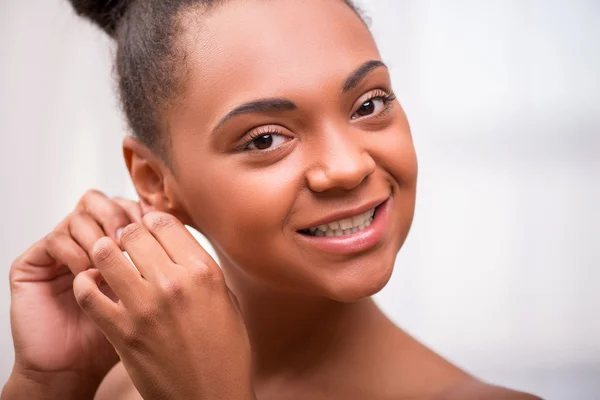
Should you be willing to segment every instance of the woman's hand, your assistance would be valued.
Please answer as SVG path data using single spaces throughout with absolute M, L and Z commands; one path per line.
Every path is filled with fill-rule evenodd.
M 92 396 L 103 377 L 118 360 L 115 350 L 96 325 L 81 309 L 75 299 L 72 285 L 75 276 L 89 269 L 91 264 L 89 257 L 93 244 L 105 235 L 109 241 L 116 240 L 117 230 L 134 221 L 141 221 L 142 212 L 138 203 L 119 199 L 112 200 L 97 191 L 88 191 L 79 202 L 75 210 L 42 240 L 36 243 L 13 262 L 10 273 L 11 301 L 11 325 L 15 348 L 15 362 L 13 373 L 4 392 L 3 398 L 12 398 L 6 393 L 11 389 L 18 393 L 24 382 L 38 383 L 47 393 L 57 388 L 65 398 L 78 393 L 79 398 Z M 105 284 L 102 288 L 110 297 L 115 297 Z M 21 391 L 21 398 L 34 398 L 33 394 L 28 395 Z
M 97 324 L 114 346 L 137 389 L 144 399 L 176 399 L 180 400 L 219 399 L 243 400 L 254 399 L 250 370 L 251 350 L 246 330 L 235 299 L 225 284 L 223 275 L 218 265 L 176 218 L 166 213 L 150 212 L 143 217 L 142 222 L 128 225 L 121 236 L 121 244 L 135 265 L 128 260 L 114 241 L 104 237 L 94 244 L 92 261 L 96 267 L 79 274 L 74 281 L 74 291 L 79 304 Z M 115 303 L 99 290 L 98 284 L 105 280 L 121 301 Z

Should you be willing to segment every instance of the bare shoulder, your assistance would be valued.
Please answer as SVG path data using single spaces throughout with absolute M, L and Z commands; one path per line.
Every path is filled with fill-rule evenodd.
M 502 387 L 488 384 L 484 382 L 474 379 L 472 379 L 457 385 L 444 393 L 436 400 L 544 400 L 534 395 L 509 389 Z
M 122 363 L 118 362 L 105 377 L 97 390 L 94 400 L 144 400 L 137 391 Z

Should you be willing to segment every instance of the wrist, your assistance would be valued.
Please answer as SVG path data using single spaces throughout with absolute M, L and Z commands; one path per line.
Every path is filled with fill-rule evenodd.
M 49 400 L 53 399 L 70 400 L 93 400 L 96 391 L 100 383 L 100 380 L 92 379 L 74 371 L 52 372 L 22 371 L 15 368 L 12 373 L 2 391 L 0 400 Z

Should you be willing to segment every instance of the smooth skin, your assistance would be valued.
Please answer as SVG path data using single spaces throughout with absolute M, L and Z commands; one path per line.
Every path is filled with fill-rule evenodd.
M 186 55 L 186 79 L 180 94 L 163 116 L 169 131 L 170 166 L 134 138 L 126 138 L 123 145 L 125 160 L 141 202 L 110 199 L 94 190 L 86 195 L 75 212 L 52 233 L 15 261 L 11 270 L 12 306 L 11 313 L 16 352 L 15 368 L 1 399 L 32 398 L 90 398 L 105 399 L 314 399 L 533 399 L 537 397 L 485 384 L 441 358 L 394 325 L 371 299 L 389 280 L 397 254 L 408 235 L 414 213 L 418 167 L 408 122 L 400 104 L 393 98 L 390 77 L 370 33 L 361 20 L 341 1 L 307 0 L 233 0 L 208 12 L 198 7 L 181 15 L 182 32 L 178 43 Z M 370 249 L 347 255 L 331 254 L 308 245 L 297 232 L 338 210 L 350 209 L 378 199 L 390 199 L 391 209 L 382 239 Z M 194 226 L 210 240 L 218 256 L 221 270 L 182 225 Z M 232 114 L 237 107 L 258 100 L 260 104 Z M 135 267 L 121 253 L 126 249 Z

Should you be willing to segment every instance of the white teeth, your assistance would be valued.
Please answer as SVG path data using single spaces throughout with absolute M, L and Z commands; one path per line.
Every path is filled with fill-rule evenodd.
M 353 224 L 352 220 L 346 219 L 339 221 L 340 227 L 343 230 L 352 228 Z
M 354 217 L 345 219 L 316 227 L 309 228 L 308 231 L 315 236 L 325 236 L 329 237 L 350 235 L 367 228 L 372 223 L 375 210 L 374 208 L 364 213 Z
M 371 209 L 359 215 L 349 218 L 344 219 L 327 224 L 324 224 L 314 228 L 315 230 L 318 229 L 324 232 L 328 230 L 334 230 L 338 229 L 343 230 L 351 229 L 355 227 L 359 227 L 369 222 L 374 215 L 375 209 Z
M 352 218 L 353 227 L 354 226 L 360 226 L 364 221 L 363 215 L 359 216 L 357 216 Z

